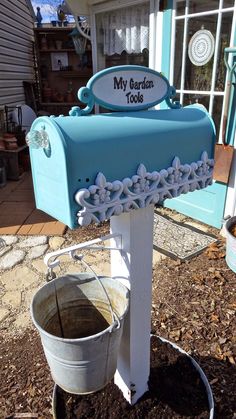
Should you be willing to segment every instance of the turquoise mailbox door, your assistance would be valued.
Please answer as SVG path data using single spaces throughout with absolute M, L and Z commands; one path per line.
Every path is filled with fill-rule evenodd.
M 207 187 L 212 182 L 213 154 L 215 139 L 215 132 L 213 123 L 207 112 L 201 107 L 196 106 L 183 108 L 171 100 L 174 94 L 174 88 L 169 85 L 168 80 L 159 73 L 141 66 L 121 66 L 105 70 L 92 77 L 85 88 L 79 89 L 79 99 L 88 105 L 84 110 L 77 107 L 72 108 L 69 116 L 49 117 L 40 117 L 35 120 L 28 136 L 36 204 L 39 208 L 72 228 L 88 224 L 93 221 L 97 222 L 136 208 L 144 207 L 152 203 L 162 203 L 165 198 L 175 197 L 183 193 Z M 97 115 L 89 115 L 95 102 L 116 112 Z M 163 100 L 168 104 L 169 109 L 157 110 L 147 110 Z

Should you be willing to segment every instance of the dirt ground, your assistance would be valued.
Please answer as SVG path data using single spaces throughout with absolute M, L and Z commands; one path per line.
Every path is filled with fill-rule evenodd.
M 236 418 L 235 386 L 236 382 L 236 353 L 234 352 L 236 344 L 236 323 L 235 319 L 236 303 L 235 296 L 236 276 L 227 266 L 225 260 L 225 243 L 222 237 L 218 244 L 214 244 L 204 252 L 188 261 L 183 262 L 167 258 L 153 268 L 153 274 L 152 332 L 177 343 L 181 347 L 192 355 L 200 364 L 207 376 L 213 390 L 216 412 L 215 417 L 221 419 L 231 419 Z M 54 383 L 51 378 L 38 336 L 33 327 L 21 333 L 16 330 L 9 332 L 6 328 L 0 331 L 0 419 L 33 418 L 52 419 L 52 414 L 51 402 Z M 96 227 L 91 227 L 82 233 L 81 242 L 107 233 L 108 228 L 105 224 L 99 231 Z M 163 416 L 155 417 L 173 418 L 178 416 Z

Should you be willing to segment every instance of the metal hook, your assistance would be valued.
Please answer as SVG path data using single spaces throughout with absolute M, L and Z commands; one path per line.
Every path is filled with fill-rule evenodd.
M 46 282 L 50 282 L 52 280 L 56 278 L 56 274 L 55 273 L 52 269 L 52 267 L 51 269 L 49 266 L 48 271 L 46 274 Z

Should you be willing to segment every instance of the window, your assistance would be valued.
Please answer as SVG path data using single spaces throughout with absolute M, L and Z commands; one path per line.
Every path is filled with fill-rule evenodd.
M 233 17 L 235 1 L 229 0 L 213 0 L 206 2 L 202 0 L 195 1 L 191 0 L 177 1 L 173 25 L 175 34 L 172 47 L 173 54 L 172 71 L 172 79 L 179 95 L 181 104 L 185 105 L 195 103 L 200 103 L 204 105 L 212 116 L 216 125 L 217 133 L 219 138 L 222 115 L 222 109 L 224 94 L 226 75 L 226 68 L 224 62 L 224 49 L 232 45 L 235 28 L 233 28 Z M 209 55 L 209 60 L 203 65 L 194 63 L 189 52 L 189 46 L 194 35 L 205 30 L 213 41 L 211 46 L 213 55 Z M 201 49 L 206 47 L 200 43 L 201 38 L 196 48 L 200 48 L 195 54 L 201 53 Z
M 112 66 L 130 64 L 134 64 L 148 66 L 149 54 L 149 3 L 139 4 L 135 6 L 126 7 L 97 14 L 96 17 L 96 25 L 97 31 L 96 35 L 97 39 L 97 69 L 100 70 Z

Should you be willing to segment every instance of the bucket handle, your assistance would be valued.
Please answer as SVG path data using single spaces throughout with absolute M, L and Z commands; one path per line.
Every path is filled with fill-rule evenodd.
M 73 259 L 74 259 L 81 262 L 83 265 L 93 273 L 96 279 L 99 283 L 103 290 L 107 300 L 109 304 L 109 307 L 113 322 L 113 326 L 112 331 L 113 331 L 115 327 L 116 330 L 120 328 L 120 321 L 118 317 L 114 311 L 108 294 L 104 286 L 94 270 L 93 269 L 87 262 L 83 260 L 84 256 L 85 255 L 80 254 L 80 255 L 73 254 Z
M 114 233 L 116 234 L 111 234 L 89 241 L 82 243 L 50 253 L 45 256 L 44 259 L 45 264 L 47 265 L 48 271 L 46 275 L 46 281 L 48 282 L 56 278 L 56 274 L 54 273 L 53 268 L 60 265 L 60 261 L 57 257 L 68 253 L 70 257 L 83 263 L 94 275 L 102 287 L 108 301 L 111 314 L 113 322 L 113 326 L 111 332 L 115 329 L 120 329 L 120 321 L 118 317 L 112 308 L 111 302 L 105 288 L 95 272 L 83 259 L 83 255 L 76 255 L 75 251 L 81 250 L 85 248 L 92 250 L 116 250 L 121 252 L 122 248 L 122 235 L 118 233 Z M 109 240 L 116 238 L 118 243 L 117 247 L 104 246 L 100 246 L 99 243 Z M 49 262 L 52 257 L 53 261 Z

